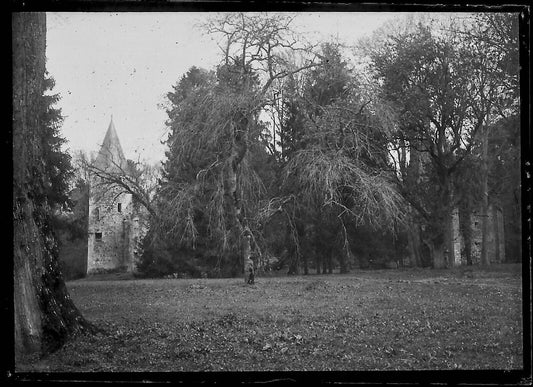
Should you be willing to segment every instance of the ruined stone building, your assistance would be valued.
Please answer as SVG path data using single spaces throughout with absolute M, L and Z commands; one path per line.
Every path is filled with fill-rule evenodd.
M 487 256 L 491 263 L 501 263 L 505 261 L 505 248 L 504 225 L 503 213 L 502 209 L 494 205 L 490 205 L 487 216 L 488 221 L 487 230 Z M 481 259 L 482 229 L 482 216 L 479 211 L 475 211 L 470 215 L 471 239 L 471 256 L 473 264 L 479 264 Z M 460 230 L 459 221 L 459 214 L 457 210 L 453 213 L 453 223 L 455 259 L 454 266 L 465 265 L 467 264 L 465 253 L 465 239 Z
M 139 255 L 138 247 L 142 236 L 146 229 L 144 213 L 131 196 L 118 186 L 111 186 L 102 179 L 103 175 L 115 174 L 119 176 L 128 174 L 129 168 L 117 135 L 112 118 L 100 150 L 94 162 L 89 181 L 88 249 L 87 274 L 92 274 L 110 272 L 134 272 Z
M 487 257 L 491 263 L 501 263 L 506 261 L 504 219 L 503 209 L 493 203 L 489 207 L 487 217 Z M 459 210 L 455 208 L 452 215 L 453 245 L 453 251 L 449 256 L 447 263 L 448 267 L 467 265 L 466 249 L 467 238 L 463 235 L 464 231 L 460 226 L 460 219 Z M 469 214 L 470 222 L 470 246 L 472 264 L 480 264 L 481 258 L 482 232 L 482 217 L 480 209 L 475 209 Z M 412 179 L 411 184 L 418 184 L 424 180 L 424 165 L 430 163 L 429 156 L 421 152 L 411 149 L 410 158 L 407 168 L 408 176 L 407 178 Z M 413 258 L 410 259 L 415 262 Z

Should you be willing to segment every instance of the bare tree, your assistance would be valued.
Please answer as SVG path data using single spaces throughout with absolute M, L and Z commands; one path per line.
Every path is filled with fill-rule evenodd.
M 481 212 L 482 232 L 481 255 L 481 263 L 485 265 L 491 264 L 488 252 L 489 184 L 489 137 L 497 121 L 501 119 L 508 120 L 513 116 L 519 114 L 519 94 L 518 27 L 519 15 L 510 13 L 479 14 L 470 27 L 458 29 L 458 33 L 462 33 L 465 37 L 465 43 L 471 46 L 475 68 L 472 75 L 475 80 L 476 87 L 471 98 L 471 105 L 478 119 L 482 123 L 478 141 L 481 143 L 481 181 L 482 189 Z
M 374 43 L 367 42 L 366 49 L 372 59 L 374 70 L 383 86 L 383 94 L 398 113 L 398 138 L 390 144 L 400 164 L 396 175 L 403 194 L 424 224 L 426 238 L 421 238 L 430 250 L 434 267 L 453 265 L 456 261 L 453 237 L 453 212 L 462 193 L 456 190 L 458 172 L 467 165 L 466 161 L 473 153 L 490 122 L 491 112 L 498 105 L 497 98 L 502 92 L 492 74 L 492 69 L 498 62 L 496 50 L 485 50 L 483 46 L 467 40 L 456 20 L 443 18 L 439 23 L 417 22 L 393 30 L 376 32 Z M 415 161 L 416 168 L 408 168 L 406 156 Z
M 90 178 L 90 174 L 89 167 L 94 161 L 95 155 L 86 152 L 82 150 L 77 150 L 72 153 L 73 177 L 72 183 L 76 184 L 77 181 L 81 181 L 88 184 Z
M 318 52 L 325 64 L 301 74 L 300 80 L 290 79 L 285 90 L 285 99 L 276 110 L 280 117 L 281 127 L 280 136 L 286 143 L 282 144 L 280 196 L 268 202 L 262 215 L 265 222 L 275 216 L 281 215 L 287 226 L 286 244 L 291 247 L 292 257 L 288 272 L 297 274 L 300 259 L 302 259 L 305 273 L 307 256 L 314 254 L 317 259 L 317 273 L 321 264 L 325 265 L 328 272 L 332 272 L 333 255 L 338 258 L 341 272 L 346 272 L 352 255 L 349 228 L 353 229 L 363 225 L 394 230 L 402 218 L 402 201 L 388 173 L 386 140 L 392 129 L 385 110 L 371 88 L 363 88 L 361 76 L 353 70 L 342 54 L 343 48 L 335 43 L 324 43 Z M 307 247 L 315 242 L 317 231 L 323 239 L 319 251 L 312 252 Z
M 110 191 L 116 195 L 127 194 L 131 194 L 133 199 L 148 211 L 151 217 L 157 218 L 158 215 L 153 203 L 160 173 L 158 166 L 149 164 L 145 162 L 127 160 L 125 163 L 108 157 L 108 166 L 101 165 L 94 160 L 90 160 L 85 157 L 80 157 L 77 161 L 81 170 L 87 172 L 90 177 L 92 195 L 98 196 Z
M 179 209 L 185 220 L 182 228 L 189 239 L 195 235 L 194 214 L 195 193 L 209 188 L 212 199 L 207 209 L 198 210 L 208 217 L 210 228 L 220 235 L 223 251 L 240 251 L 240 268 L 250 266 L 252 246 L 256 247 L 252 221 L 257 208 L 252 198 L 261 191 L 261 181 L 250 165 L 249 150 L 259 142 L 258 119 L 260 113 L 270 101 L 269 94 L 275 81 L 319 65 L 309 46 L 303 45 L 290 28 L 292 18 L 284 15 L 245 13 L 229 13 L 211 19 L 202 26 L 207 33 L 217 36 L 222 53 L 222 61 L 218 67 L 216 80 L 202 93 L 181 102 L 176 119 L 181 125 L 172 143 L 176 155 L 185 162 L 199 158 L 199 152 L 205 153 L 208 148 L 212 157 L 196 175 L 196 182 L 170 185 L 165 189 L 174 191 L 171 201 L 173 209 Z M 309 58 L 302 65 L 295 68 L 290 66 L 287 53 L 296 51 L 308 54 Z M 245 271 L 245 281 L 248 281 L 249 271 Z M 196 98 L 194 105 L 190 104 L 192 98 Z

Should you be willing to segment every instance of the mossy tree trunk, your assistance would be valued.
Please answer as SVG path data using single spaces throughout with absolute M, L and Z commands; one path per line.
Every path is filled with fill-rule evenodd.
M 481 169 L 482 189 L 481 214 L 481 228 L 482 232 L 481 251 L 481 255 L 480 260 L 482 265 L 490 265 L 490 259 L 488 251 L 488 242 L 489 224 L 488 220 L 489 216 L 489 203 L 488 196 L 489 198 L 488 179 L 488 128 L 484 127 L 481 134 L 482 136 L 482 165 Z
M 410 159 L 408 165 L 406 165 L 406 155 L 405 151 L 407 147 L 403 138 L 401 138 L 404 152 L 401 159 L 402 164 L 400 164 L 402 175 L 409 191 L 413 191 L 416 186 L 420 183 L 421 177 L 421 156 L 418 150 L 420 145 L 418 140 L 411 140 L 413 144 L 409 149 L 409 155 Z M 413 209 L 409 214 L 410 218 L 407 229 L 408 241 L 408 246 L 411 257 L 411 264 L 417 267 L 422 267 L 422 242 L 420 226 L 420 222 L 416 217 L 416 213 Z
M 471 215 L 471 211 L 469 207 L 463 214 L 464 218 L 463 225 L 463 229 L 464 251 L 467 265 L 470 266 L 472 265 L 472 238 Z
M 62 345 L 69 336 L 84 329 L 94 329 L 91 325 L 84 320 L 70 298 L 61 274 L 58 261 L 58 244 L 50 225 L 51 210 L 48 204 L 44 188 L 45 160 L 38 134 L 42 125 L 39 119 L 43 103 L 43 84 L 45 71 L 46 17 L 44 13 L 31 13 L 14 13 L 12 17 L 13 79 L 13 174 L 14 290 L 15 360 L 18 365 L 30 358 L 55 349 Z
M 254 271 L 253 262 L 251 258 L 251 233 L 246 221 L 243 211 L 243 206 L 241 194 L 238 189 L 238 184 L 241 177 L 239 173 L 239 167 L 248 151 L 248 135 L 250 123 L 250 118 L 246 112 L 241 112 L 233 124 L 232 129 L 232 134 L 231 153 L 227 165 L 228 165 L 225 184 L 228 208 L 227 212 L 230 214 L 229 221 L 229 227 L 236 239 L 234 242 L 236 246 L 241 246 L 242 256 L 236 255 L 236 258 L 241 262 L 236 262 L 236 265 L 242 265 L 244 282 L 247 284 L 250 276 L 250 270 Z
M 463 201 L 459 207 L 459 221 L 460 233 L 462 237 L 463 244 L 462 249 L 463 247 L 464 256 L 466 260 L 466 265 L 470 267 L 473 263 L 472 258 L 472 224 L 473 202 L 473 196 L 467 196 Z
M 433 232 L 430 250 L 432 253 L 432 267 L 438 269 L 446 268 L 450 263 L 455 261 L 453 243 L 453 229 L 452 225 L 453 215 L 453 191 L 451 179 L 448 171 L 445 167 L 438 165 L 437 170 L 441 191 L 439 195 L 440 203 L 438 222 L 434 223 Z

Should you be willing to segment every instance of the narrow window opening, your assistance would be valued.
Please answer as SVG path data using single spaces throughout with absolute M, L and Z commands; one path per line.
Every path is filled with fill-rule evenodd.
M 100 232 L 96 232 L 95 234 L 95 238 L 97 241 L 101 241 L 102 239 L 102 233 Z
M 96 221 L 99 221 L 100 219 L 100 215 L 99 208 L 96 208 L 95 211 L 95 217 Z
M 120 203 L 118 203 L 118 212 L 121 212 L 122 208 L 122 204 Z

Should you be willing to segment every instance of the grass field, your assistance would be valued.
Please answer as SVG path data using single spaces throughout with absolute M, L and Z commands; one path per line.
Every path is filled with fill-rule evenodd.
M 522 369 L 522 320 L 521 265 L 499 265 L 487 270 L 477 268 L 467 276 L 460 270 L 432 270 L 418 269 L 359 271 L 344 275 L 316 275 L 289 277 L 258 278 L 255 285 L 245 286 L 242 279 L 105 280 L 97 278 L 67 282 L 71 296 L 86 318 L 106 330 L 104 334 L 78 336 L 57 352 L 22 370 L 52 371 L 212 371 L 273 370 L 282 371 L 337 370 Z

